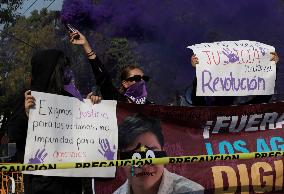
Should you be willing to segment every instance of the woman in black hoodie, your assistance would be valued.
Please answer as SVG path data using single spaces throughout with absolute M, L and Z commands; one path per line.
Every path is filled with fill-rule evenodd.
M 34 91 L 50 93 L 67 96 L 72 96 L 81 99 L 82 97 L 74 85 L 74 81 L 69 61 L 62 51 L 52 49 L 39 51 L 32 57 L 31 63 L 32 67 L 31 91 Z M 24 185 L 25 193 L 30 194 L 82 194 L 82 189 L 81 178 L 65 177 L 55 177 L 32 175 L 24 175 Z M 29 109 L 35 103 L 34 98 L 30 95 L 28 90 L 25 94 L 25 99 L 22 98 L 19 102 L 18 107 L 14 113 L 9 123 L 9 136 L 12 141 L 16 142 L 17 150 L 17 162 L 23 162 L 24 156 L 26 139 L 27 135 L 28 118 L 27 114 Z
M 85 36 L 78 31 L 77 31 L 70 34 L 70 42 L 75 45 L 82 45 L 91 65 L 96 81 L 97 86 L 99 86 L 102 97 L 105 100 L 116 100 L 122 102 L 140 104 L 153 104 L 153 102 L 149 101 L 147 97 L 148 93 L 147 92 L 146 82 L 149 82 L 149 77 L 145 75 L 143 69 L 135 65 L 129 65 L 123 68 L 120 73 L 120 80 L 121 82 L 119 90 L 112 84 L 112 79 L 107 70 L 91 47 Z M 79 35 L 79 39 L 74 37 Z

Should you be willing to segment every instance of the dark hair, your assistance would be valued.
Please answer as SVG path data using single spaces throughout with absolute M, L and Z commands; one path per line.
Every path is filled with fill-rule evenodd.
M 35 53 L 32 58 L 31 62 L 32 70 L 31 89 L 35 91 L 52 93 L 57 94 L 61 94 L 63 93 L 64 85 L 64 69 L 68 66 L 70 66 L 70 62 L 69 60 L 62 51 L 55 49 L 48 49 L 44 50 L 40 50 Z
M 122 81 L 128 78 L 129 76 L 129 72 L 134 69 L 140 69 L 142 71 L 144 70 L 142 69 L 136 65 L 129 65 L 124 67 L 123 67 L 120 72 L 120 80 Z
M 143 69 L 139 67 L 136 65 L 128 65 L 124 67 L 123 67 L 120 72 L 120 82 L 124 81 L 125 80 L 129 77 L 129 72 L 134 69 L 138 69 L 142 71 L 143 73 Z M 125 88 L 121 85 L 119 91 L 121 92 L 119 93 L 123 93 L 125 92 Z
M 47 92 L 57 94 L 62 94 L 62 93 L 64 86 L 64 70 L 66 67 L 70 67 L 70 60 L 63 54 L 61 55 L 60 55 L 57 61 L 56 65 L 52 74 L 50 78 L 47 90 Z
M 148 116 L 139 113 L 132 116 L 126 117 L 124 121 L 118 126 L 118 139 L 119 149 L 122 150 L 133 143 L 138 136 L 144 133 L 149 132 L 153 133 L 157 138 L 162 148 L 164 145 L 164 137 L 162 133 L 162 130 L 160 122 L 158 119 L 148 117 Z

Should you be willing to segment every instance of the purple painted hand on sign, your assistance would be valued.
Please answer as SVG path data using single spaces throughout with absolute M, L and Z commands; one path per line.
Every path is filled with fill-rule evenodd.
M 35 158 L 30 158 L 28 163 L 33 164 L 43 163 L 44 161 L 44 160 L 48 154 L 47 153 L 43 154 L 45 151 L 45 150 L 44 148 L 41 152 L 40 149 L 38 149 L 34 157 Z
M 99 139 L 99 143 L 101 147 L 102 150 L 98 149 L 99 152 L 108 160 L 114 160 L 114 156 L 115 152 L 111 150 L 110 145 L 108 139 L 104 138 L 106 139 Z M 115 146 L 116 145 L 113 145 L 113 149 L 116 149 Z
M 226 49 L 224 48 L 222 52 L 225 56 L 226 55 L 229 61 L 225 61 L 226 64 L 231 63 L 233 63 L 239 61 L 239 57 L 230 50 L 227 48 Z

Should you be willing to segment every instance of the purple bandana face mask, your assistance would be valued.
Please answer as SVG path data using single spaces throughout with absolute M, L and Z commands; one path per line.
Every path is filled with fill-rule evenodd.
M 147 94 L 146 85 L 144 80 L 140 80 L 142 81 L 137 82 L 129 87 L 126 91 L 124 95 L 130 99 L 133 103 L 138 104 L 145 104 L 146 102 Z
M 70 68 L 66 68 L 64 71 L 64 90 L 73 96 L 82 101 L 83 101 L 83 99 L 80 93 L 76 87 L 74 83 L 75 83 L 75 77 L 73 72 Z

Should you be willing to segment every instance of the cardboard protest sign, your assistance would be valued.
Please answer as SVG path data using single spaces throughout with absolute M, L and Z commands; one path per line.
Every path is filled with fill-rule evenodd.
M 189 46 L 188 48 L 192 49 L 194 53 L 199 58 L 199 63 L 196 67 L 197 85 L 197 90 L 196 92 L 197 96 L 236 96 L 259 95 L 269 95 L 274 94 L 275 81 L 276 77 L 276 65 L 274 61 L 270 61 L 270 53 L 275 51 L 274 47 L 258 42 L 246 40 L 242 40 L 240 41 L 226 41 L 210 43 L 205 43 Z
M 147 167 L 139 167 L 133 166 L 134 172 L 132 176 L 126 172 L 131 172 L 131 168 L 122 167 L 118 168 L 118 172 L 115 180 L 104 181 L 96 180 L 96 194 L 111 193 L 117 190 L 117 193 L 123 193 L 127 186 L 134 186 L 130 183 L 136 180 L 136 185 L 152 183 L 162 177 L 159 189 L 159 193 L 164 190 L 171 190 L 176 191 L 182 189 L 188 193 L 220 193 L 284 193 L 283 164 L 284 160 L 282 156 L 270 158 L 261 158 L 261 153 L 259 158 L 246 160 L 234 160 L 210 161 L 211 154 L 230 154 L 254 152 L 284 151 L 284 137 L 283 133 L 284 125 L 284 102 L 277 103 L 263 104 L 240 106 L 216 107 L 184 107 L 162 106 L 143 106 L 119 103 L 117 108 L 118 110 L 119 135 L 121 130 L 125 130 L 123 123 L 129 121 L 129 117 L 133 118 L 140 114 L 144 115 L 143 119 L 145 119 L 144 126 L 139 128 L 139 124 L 132 125 L 131 130 L 137 130 L 142 131 L 142 127 L 148 131 L 148 118 L 160 120 L 160 126 L 164 140 L 164 144 L 161 150 L 165 151 L 168 157 L 204 155 L 208 156 L 209 160 L 204 159 L 202 162 L 195 162 L 197 158 L 192 157 L 186 161 L 181 161 L 177 159 L 170 164 L 163 166 L 158 165 L 154 171 L 153 166 Z M 124 136 L 120 145 L 128 138 L 134 139 L 128 144 L 134 144 L 133 147 L 139 142 L 149 147 L 157 147 L 153 150 L 157 159 L 159 151 L 157 144 L 158 139 L 161 139 L 161 135 L 155 130 L 156 138 L 151 139 L 152 136 L 147 133 L 142 133 L 135 138 L 129 132 L 129 137 Z M 147 150 L 145 155 L 140 150 L 132 154 L 136 156 L 140 154 L 142 159 L 152 157 Z M 158 173 L 163 169 L 166 173 L 162 175 Z M 150 125 L 154 128 L 159 128 L 159 125 Z M 164 185 L 165 180 L 170 181 Z M 130 145 L 129 149 L 133 149 Z M 179 177 L 177 181 L 175 177 Z
M 35 108 L 30 110 L 26 145 L 25 154 L 25 163 L 32 163 L 30 164 L 42 163 L 79 162 L 97 160 L 115 160 L 116 158 L 118 144 L 116 110 L 116 101 L 104 101 L 94 105 L 88 100 L 81 101 L 75 98 L 38 92 L 31 92 L 36 100 Z M 90 177 L 114 177 L 116 169 L 115 167 L 109 167 L 107 168 L 77 169 L 55 170 L 31 172 L 25 172 L 31 174 L 57 176 Z

